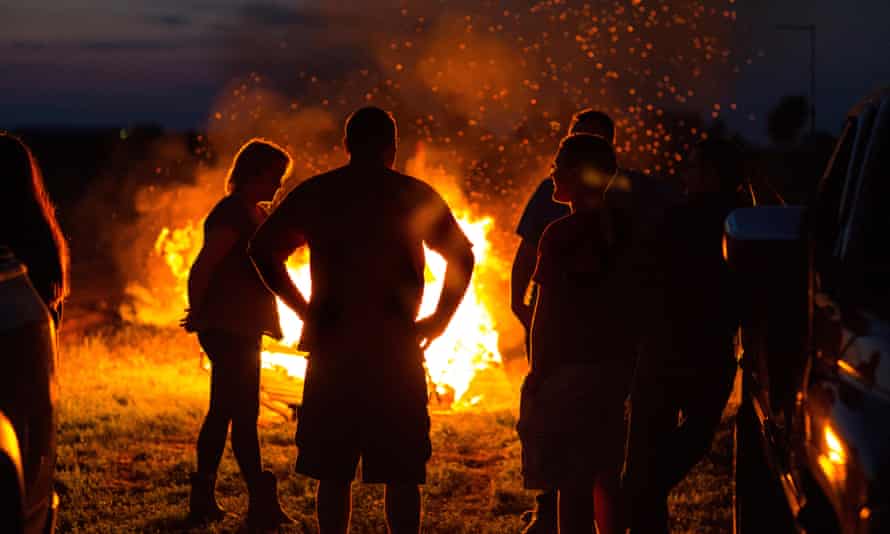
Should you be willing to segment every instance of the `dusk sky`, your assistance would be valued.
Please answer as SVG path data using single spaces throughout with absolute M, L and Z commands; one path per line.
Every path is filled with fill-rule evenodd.
M 203 127 L 214 99 L 233 76 L 254 69 L 262 73 L 265 60 L 239 48 L 246 32 L 280 29 L 285 22 L 294 63 L 304 62 L 316 69 L 340 64 L 349 53 L 349 33 L 368 31 L 375 25 L 364 23 L 360 8 L 335 6 L 313 0 L 250 2 L 238 0 L 30 0 L 19 2 L 0 0 L 0 127 L 11 128 L 32 125 L 123 125 L 153 121 L 171 128 Z M 783 94 L 806 93 L 809 82 L 809 46 L 806 33 L 777 31 L 776 24 L 817 24 L 818 127 L 835 132 L 846 110 L 863 95 L 882 85 L 890 85 L 890 58 L 886 25 L 890 18 L 890 3 L 886 0 L 851 0 L 842 4 L 831 0 L 737 0 L 739 27 L 746 43 L 764 53 L 735 81 L 733 97 L 745 114 L 755 113 L 757 121 L 728 117 L 730 125 L 754 136 L 763 134 L 766 113 Z M 331 10 L 344 32 L 327 32 Z

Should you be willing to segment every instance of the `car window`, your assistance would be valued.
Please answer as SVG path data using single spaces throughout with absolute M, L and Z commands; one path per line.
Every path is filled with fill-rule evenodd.
M 861 176 L 853 197 L 845 233 L 842 261 L 852 281 L 860 286 L 858 292 L 870 302 L 880 300 L 885 302 L 890 294 L 890 247 L 887 240 L 890 235 L 890 141 L 890 99 L 885 99 L 874 119 L 870 138 L 864 150 L 861 166 Z
M 857 120 L 852 118 L 847 121 L 833 154 L 820 181 L 818 199 L 825 215 L 833 218 L 832 222 L 837 221 L 839 216 L 844 184 L 853 148 L 853 144 L 856 136 L 856 130 Z
M 856 135 L 857 120 L 851 117 L 847 122 L 819 184 L 818 194 L 810 206 L 808 220 L 809 231 L 815 242 L 817 254 L 817 270 L 823 273 L 823 283 L 831 285 L 829 264 L 834 264 L 834 252 L 839 234 L 839 220 L 843 193 Z
M 850 217 L 861 186 L 861 171 L 868 147 L 876 117 L 877 111 L 874 106 L 867 106 L 861 113 L 857 122 L 856 134 L 853 141 L 852 150 L 846 172 L 846 176 L 840 201 L 838 216 L 838 223 L 839 233 L 834 252 L 838 258 L 844 257 L 849 236 L 849 227 Z

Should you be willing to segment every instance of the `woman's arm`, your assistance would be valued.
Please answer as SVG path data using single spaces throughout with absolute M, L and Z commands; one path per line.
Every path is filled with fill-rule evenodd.
M 239 235 L 234 229 L 227 227 L 219 227 L 208 231 L 205 235 L 203 246 L 191 268 L 188 283 L 188 297 L 190 309 L 189 316 L 194 315 L 201 307 L 214 272 L 224 258 L 238 241 Z

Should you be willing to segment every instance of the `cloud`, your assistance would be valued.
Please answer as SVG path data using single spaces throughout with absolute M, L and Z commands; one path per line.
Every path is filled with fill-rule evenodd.
M 77 47 L 84 50 L 104 52 L 131 51 L 144 51 L 165 50 L 179 48 L 180 44 L 171 42 L 167 40 L 131 39 L 113 40 L 97 40 L 83 41 L 78 43 Z
M 304 8 L 292 8 L 270 3 L 255 3 L 239 7 L 239 13 L 244 21 L 253 25 L 262 26 L 300 26 L 310 28 L 318 28 L 330 25 L 334 23 L 354 23 L 359 21 L 359 17 L 351 14 L 334 14 L 320 9 Z
M 11 48 L 15 50 L 26 51 L 42 51 L 48 47 L 47 43 L 42 41 L 15 41 L 11 43 Z
M 148 17 L 149 22 L 162 26 L 170 28 L 177 28 L 191 25 L 193 22 L 191 18 L 180 14 L 166 14 L 164 15 L 156 15 Z

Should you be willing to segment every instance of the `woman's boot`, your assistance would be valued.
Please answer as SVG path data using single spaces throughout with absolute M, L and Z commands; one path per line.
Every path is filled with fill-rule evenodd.
M 282 510 L 278 496 L 277 481 L 273 473 L 269 471 L 263 471 L 249 486 L 249 502 L 247 520 L 248 531 L 254 532 L 275 529 L 281 525 L 292 524 L 293 520 Z
M 188 518 L 191 522 L 200 523 L 218 521 L 224 518 L 226 513 L 218 504 L 215 497 L 215 490 L 216 476 L 197 473 L 190 474 L 191 488 L 189 502 L 189 513 Z

